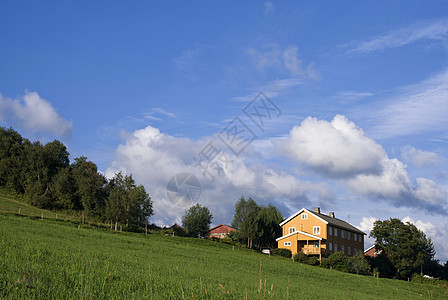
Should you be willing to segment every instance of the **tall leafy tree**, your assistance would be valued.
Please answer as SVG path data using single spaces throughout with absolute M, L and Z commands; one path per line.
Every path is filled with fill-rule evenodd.
M 149 196 L 142 185 L 136 186 L 131 174 L 130 176 L 124 176 L 121 172 L 116 174 L 111 180 L 109 184 L 110 188 L 110 193 L 106 203 L 106 218 L 117 226 L 119 223 L 123 224 L 128 228 L 131 226 L 138 226 L 143 224 L 153 213 L 153 204 Z
M 22 179 L 23 157 L 23 151 L 25 139 L 17 132 L 11 128 L 7 129 L 0 126 L 0 186 L 6 186 L 13 191 L 20 193 L 25 192 L 25 184 Z
M 185 231 L 187 235 L 195 237 L 204 237 L 207 233 L 210 228 L 212 218 L 212 214 L 207 207 L 197 204 L 186 210 L 185 214 L 182 219 L 182 223 Z
M 374 227 L 370 234 L 371 237 L 375 238 L 376 247 L 384 250 L 386 256 L 391 262 L 396 269 L 398 274 L 402 276 L 408 276 L 418 269 L 418 267 L 433 258 L 435 254 L 434 247 L 430 238 L 426 238 L 426 235 L 412 224 L 408 222 L 405 225 L 401 220 L 394 218 L 389 219 L 391 220 L 377 221 L 374 223 Z
M 107 181 L 105 177 L 98 172 L 96 164 L 90 161 L 87 161 L 86 157 L 75 158 L 75 161 L 72 165 L 74 178 L 77 186 L 77 196 L 78 196 L 82 207 L 84 211 L 88 216 L 92 215 L 103 216 L 104 214 L 106 196 L 105 189 Z

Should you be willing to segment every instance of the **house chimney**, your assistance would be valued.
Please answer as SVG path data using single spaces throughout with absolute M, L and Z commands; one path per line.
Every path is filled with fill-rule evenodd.
M 334 212 L 329 212 L 329 216 L 332 218 L 335 218 Z
M 314 210 L 315 213 L 320 213 L 320 207 L 315 207 Z

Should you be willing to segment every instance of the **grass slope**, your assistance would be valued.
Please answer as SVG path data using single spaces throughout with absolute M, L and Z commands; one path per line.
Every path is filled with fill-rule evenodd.
M 304 265 L 279 257 L 270 257 L 248 250 L 206 240 L 175 237 L 150 234 L 115 233 L 106 230 L 83 228 L 72 222 L 18 216 L 2 211 L 0 215 L 0 298 L 49 298 L 56 299 L 67 298 L 90 299 L 102 298 L 113 299 L 304 299 L 318 298 L 331 299 L 446 299 L 448 294 L 442 287 L 350 274 Z M 0 197 L 1 205 L 10 200 Z

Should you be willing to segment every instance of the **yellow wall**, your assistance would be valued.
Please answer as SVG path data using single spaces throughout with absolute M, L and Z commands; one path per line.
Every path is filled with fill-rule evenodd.
M 337 250 L 341 252 L 341 246 L 344 245 L 344 253 L 351 256 L 354 255 L 354 250 L 360 251 L 364 250 L 364 234 L 358 234 L 358 239 L 354 242 L 354 232 L 350 232 L 350 239 L 347 238 L 347 230 L 345 230 L 345 238 L 342 238 L 341 229 L 333 226 L 332 235 L 329 235 L 329 229 L 327 224 L 312 214 L 304 211 L 282 226 L 282 236 L 288 235 L 290 233 L 289 228 L 294 227 L 296 231 L 301 231 L 315 235 L 324 239 L 321 242 L 321 248 L 326 250 L 322 253 L 328 255 L 334 252 L 334 244 L 337 243 Z M 298 240 L 310 240 L 310 245 L 313 238 L 300 234 L 296 234 L 278 241 L 278 248 L 290 249 L 293 255 L 302 249 L 298 249 Z M 320 234 L 313 234 L 313 226 L 320 226 Z M 302 214 L 308 214 L 308 219 L 302 219 Z M 284 246 L 284 242 L 291 242 L 291 246 Z M 334 234 L 335 227 L 338 231 L 337 238 Z M 332 243 L 332 251 L 329 250 L 329 243 Z M 350 254 L 348 254 L 348 247 L 350 247 Z

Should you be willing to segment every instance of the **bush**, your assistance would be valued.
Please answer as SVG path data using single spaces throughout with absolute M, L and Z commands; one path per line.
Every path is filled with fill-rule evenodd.
M 306 264 L 315 266 L 319 264 L 319 262 L 318 258 L 314 256 L 310 256 L 310 258 L 309 256 L 306 262 L 305 262 Z
M 324 268 L 330 269 L 331 267 L 331 262 L 329 258 L 322 258 L 321 260 L 321 264 L 320 266 Z
M 362 273 L 369 273 L 370 275 L 371 268 L 370 264 L 367 261 L 362 253 L 359 253 L 358 255 L 350 257 L 349 259 L 350 267 L 351 271 L 358 274 L 361 272 Z
M 303 263 L 307 263 L 306 262 L 308 259 L 307 255 L 302 252 L 300 252 L 296 253 L 293 257 L 293 260 L 297 262 Z
M 275 248 L 277 249 L 273 249 L 271 253 L 273 254 L 271 255 L 275 255 L 282 256 L 287 258 L 291 258 L 292 254 L 290 250 L 289 249 Z
M 333 268 L 337 270 L 345 272 L 349 272 L 349 266 L 350 268 L 348 257 L 344 254 L 341 252 L 335 252 L 331 254 L 330 255 L 328 258 L 330 261 L 331 268 Z

